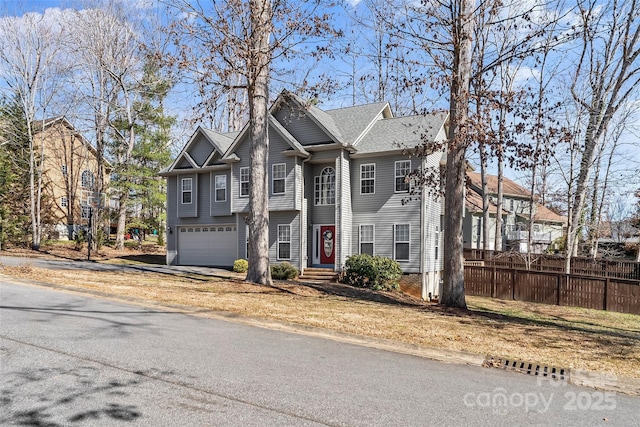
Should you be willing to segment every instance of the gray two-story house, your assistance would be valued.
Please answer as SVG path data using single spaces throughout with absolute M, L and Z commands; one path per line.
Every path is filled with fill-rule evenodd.
M 348 256 L 363 253 L 384 256 L 397 260 L 405 273 L 422 274 L 433 295 L 437 295 L 441 268 L 441 218 L 443 201 L 424 188 L 413 189 L 407 177 L 412 171 L 440 167 L 443 156 L 443 150 L 431 150 L 427 156 L 413 157 L 405 154 L 405 149 L 446 138 L 447 113 L 394 118 L 386 102 L 323 111 L 284 90 L 270 108 L 269 126 L 269 159 L 270 263 L 289 262 L 302 272 L 309 267 L 328 267 L 340 272 Z M 246 126 L 241 132 L 223 134 L 198 127 L 175 161 L 160 174 L 167 178 L 167 263 L 171 265 L 198 265 L 230 267 L 236 259 L 247 258 L 248 234 L 245 218 L 248 212 L 251 171 L 249 166 L 250 134 Z

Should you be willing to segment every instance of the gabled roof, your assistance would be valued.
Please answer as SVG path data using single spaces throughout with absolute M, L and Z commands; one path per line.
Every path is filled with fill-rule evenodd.
M 530 198 L 530 192 L 511 180 L 505 177 L 502 178 L 503 187 L 503 194 L 509 196 L 521 198 Z M 481 174 L 480 173 L 468 171 L 467 176 L 471 185 L 481 192 L 482 190 Z M 498 177 L 493 175 L 487 175 L 487 185 L 489 194 L 494 195 L 498 193 Z
M 355 145 L 365 133 L 374 123 L 378 117 L 389 118 L 393 117 L 388 103 L 384 102 L 378 102 L 378 103 L 334 109 L 325 111 L 332 119 L 342 135 L 342 142 L 347 145 Z
M 269 118 L 269 124 L 273 127 L 275 131 L 281 135 L 286 142 L 291 146 L 292 152 L 299 154 L 303 157 L 309 157 L 310 154 L 304 148 L 287 130 L 287 129 L 278 122 L 274 117 L 270 115 Z
M 357 154 L 376 153 L 391 151 L 397 151 L 407 148 L 411 148 L 420 144 L 424 141 L 434 141 L 438 134 L 444 127 L 449 113 L 441 112 L 432 114 L 384 119 L 377 120 L 370 129 L 355 146 Z
M 467 171 L 467 176 L 471 185 L 467 192 L 466 207 L 470 213 L 482 212 L 482 190 L 480 174 L 475 172 Z M 534 221 L 547 222 L 558 222 L 567 223 L 566 217 L 559 215 L 540 203 L 535 203 L 536 211 L 534 215 Z M 507 196 L 530 199 L 530 192 L 506 177 L 503 177 L 503 194 Z M 497 176 L 491 175 L 487 175 L 487 182 L 490 196 L 497 194 Z M 495 213 L 498 207 L 494 203 L 490 201 L 490 212 Z M 525 218 L 530 216 L 526 213 L 516 213 L 517 216 Z
M 232 144 L 235 138 L 239 132 L 220 133 L 212 130 L 199 127 L 202 132 L 220 153 L 223 155 Z
M 60 115 L 33 122 L 33 128 L 34 134 L 37 134 L 51 128 L 56 124 L 60 124 L 69 130 L 72 134 L 78 138 L 87 149 L 90 152 L 97 157 L 97 148 L 87 140 L 64 115 Z M 110 162 L 105 158 L 103 158 L 104 163 L 107 168 L 111 168 L 112 166 Z
M 285 102 L 292 99 L 297 106 L 305 110 L 308 116 L 335 142 L 345 144 L 341 133 L 332 116 L 326 112 L 307 102 L 295 94 L 284 89 L 274 104 L 270 112 L 277 108 L 281 102 Z
M 238 132 L 222 133 L 199 126 L 194 132 L 172 164 L 168 167 L 160 172 L 162 174 L 169 172 L 185 164 L 190 165 L 191 168 L 195 169 L 199 167 L 189 154 L 189 150 L 200 135 L 204 136 L 207 141 L 212 145 L 212 152 L 203 166 L 206 166 L 216 152 L 222 157 L 233 143 L 235 134 L 236 136 Z
M 560 222 L 567 223 L 567 218 L 554 212 L 548 208 L 541 204 L 536 204 L 536 211 L 534 215 L 534 221 L 547 222 Z M 529 218 L 529 215 L 526 213 L 521 214 L 519 213 L 516 215 L 525 218 Z

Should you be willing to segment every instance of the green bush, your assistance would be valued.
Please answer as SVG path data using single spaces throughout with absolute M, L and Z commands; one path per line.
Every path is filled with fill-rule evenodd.
M 248 270 L 248 261 L 244 259 L 238 259 L 234 261 L 233 267 L 233 271 L 239 273 L 246 273 Z
M 340 277 L 341 282 L 354 286 L 367 288 L 375 290 L 395 290 L 399 289 L 399 280 L 402 275 L 402 271 L 398 262 L 389 258 L 378 256 L 373 256 L 366 254 L 360 254 L 347 257 L 345 268 Z
M 279 264 L 275 264 L 271 266 L 271 274 L 273 279 L 282 280 L 288 280 L 297 278 L 299 276 L 299 272 L 294 266 L 287 262 L 284 262 Z

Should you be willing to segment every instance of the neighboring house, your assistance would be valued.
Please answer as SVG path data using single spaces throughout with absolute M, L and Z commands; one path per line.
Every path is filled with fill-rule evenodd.
M 97 178 L 98 166 L 96 150 L 73 126 L 64 116 L 53 117 L 36 123 L 34 134 L 34 142 L 37 147 L 41 147 L 44 158 L 43 177 L 43 197 L 49 202 L 44 205 L 50 211 L 46 213 L 54 224 L 54 229 L 51 233 L 53 238 L 64 239 L 72 239 L 75 231 L 88 224 L 91 207 L 97 205 L 105 207 L 107 203 L 106 193 L 97 193 Z M 105 161 L 103 175 L 107 189 L 109 181 L 109 164 Z
M 394 118 L 387 102 L 322 111 L 284 90 L 270 109 L 269 125 L 269 162 L 268 166 L 270 223 L 269 254 L 271 264 L 287 261 L 302 271 L 308 267 L 325 267 L 340 271 L 349 255 L 364 253 L 384 256 L 397 260 L 405 273 L 423 273 L 423 290 L 427 280 L 434 296 L 439 294 L 435 287 L 439 282 L 441 266 L 441 201 L 427 196 L 408 202 L 410 184 L 404 179 L 411 171 L 424 168 L 440 168 L 443 151 L 432 152 L 424 159 L 403 155 L 403 147 L 414 147 L 425 141 L 445 140 L 447 113 Z M 167 178 L 167 264 L 232 267 L 234 260 L 247 257 L 248 234 L 245 218 L 249 211 L 250 149 L 249 131 L 247 126 L 240 133 L 223 134 L 198 128 L 173 163 L 160 174 Z
M 503 228 L 503 247 L 497 250 L 513 250 L 519 252 L 527 252 L 527 244 L 529 232 L 529 207 L 531 200 L 530 192 L 507 178 L 503 178 L 503 204 L 502 208 Z M 483 249 L 483 243 L 482 226 L 483 222 L 482 203 L 482 190 L 481 177 L 479 173 L 467 171 L 468 185 L 466 197 L 463 231 L 464 248 Z M 566 218 L 555 213 L 541 204 L 535 203 L 533 208 L 534 220 L 532 238 L 532 253 L 540 253 L 546 250 L 559 239 L 563 237 L 567 222 Z M 489 234 L 491 238 L 488 248 L 494 251 L 497 204 L 497 176 L 487 175 L 487 183 L 490 204 L 489 209 L 490 217 Z

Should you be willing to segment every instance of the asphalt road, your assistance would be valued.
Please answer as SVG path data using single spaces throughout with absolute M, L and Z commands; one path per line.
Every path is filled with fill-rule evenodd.
M 450 364 L 303 335 L 276 331 L 228 321 L 217 320 L 38 287 L 0 282 L 0 425 L 63 426 L 75 425 L 206 426 L 450 426 L 529 425 L 582 426 L 632 426 L 640 424 L 640 398 L 536 379 L 532 377 L 498 370 Z

